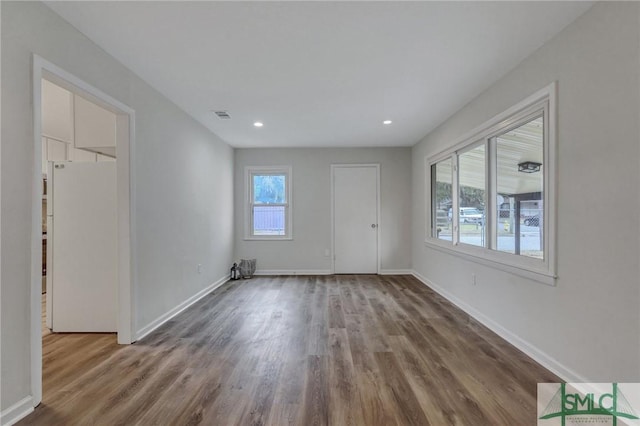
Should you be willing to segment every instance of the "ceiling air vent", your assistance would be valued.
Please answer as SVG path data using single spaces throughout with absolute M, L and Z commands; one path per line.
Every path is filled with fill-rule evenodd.
M 219 117 L 217 118 L 224 119 L 231 119 L 231 117 L 227 111 L 214 111 L 215 115 Z

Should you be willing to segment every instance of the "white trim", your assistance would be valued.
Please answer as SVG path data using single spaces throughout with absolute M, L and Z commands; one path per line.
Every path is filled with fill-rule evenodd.
M 12 425 L 16 423 L 34 411 L 34 407 L 33 400 L 32 396 L 28 396 L 4 410 L 0 414 L 0 425 L 4 426 L 8 426 Z
M 1 406 L 2 406 L 2 394 L 1 396 L 2 388 L 2 382 L 0 377 L 0 425 L 4 424 L 3 423 L 3 418 Z M 2 370 L 2 340 L 0 335 L 0 376 Z M 1 178 L 2 174 L 1 171 L 1 152 L 0 155 L 0 192 L 1 194 Z M 0 129 L 2 128 L 2 124 L 1 101 L 0 104 Z M 0 332 L 1 330 L 2 317 L 1 312 L 1 300 L 0 302 Z M 2 275 L 0 272 L 0 294 L 2 293 L 2 289 L 1 276 Z M 0 84 L 0 100 L 2 95 L 2 88 Z M 1 76 L 1 66 L 0 69 L 0 81 L 2 81 Z M 3 241 L 1 234 L 0 230 L 0 241 Z M 0 23 L 1 21 L 1 6 L 0 8 Z M 0 254 L 0 259 L 2 259 L 1 252 Z M 0 200 L 3 199 L 0 194 Z M 0 152 L 1 150 L 1 144 L 0 142 Z M 1 207 L 0 209 L 0 215 L 1 217 Z M 0 224 L 2 223 L 1 218 L 0 219 Z M 33 407 L 33 403 L 29 404 Z M 0 56 L 1 58 L 1 51 Z
M 514 263 L 503 262 L 493 256 L 493 251 L 487 252 L 485 248 L 468 245 L 459 245 L 454 247 L 449 241 L 443 240 L 425 241 L 425 246 L 470 261 L 487 266 L 551 286 L 555 286 L 557 276 L 550 274 L 544 269 L 535 269 L 528 266 L 520 266 Z
M 452 165 L 452 219 L 452 244 L 457 245 L 459 242 L 459 216 L 460 202 L 459 193 L 455 193 L 453 192 L 459 190 L 459 157 L 456 153 L 452 153 L 451 157 Z M 432 238 L 433 234 L 429 234 Z
M 32 209 L 31 238 L 31 260 L 30 311 L 30 382 L 33 406 L 39 404 L 42 399 L 42 359 L 41 288 L 42 272 L 41 268 L 42 256 L 42 213 L 41 209 L 43 188 L 42 187 L 42 138 L 41 134 L 42 124 L 41 104 L 42 100 L 42 85 L 41 81 L 43 68 L 38 57 L 34 54 L 33 59 L 32 91 L 33 136 L 35 140 L 35 146 L 33 162 L 34 168 L 32 172 L 32 194 L 31 205 Z M 36 294 L 41 299 L 39 304 L 36 299 Z
M 379 275 L 413 275 L 413 270 L 409 269 L 382 269 L 379 271 Z
M 334 168 L 332 164 L 330 167 L 330 212 L 331 232 L 330 239 L 331 237 L 330 248 L 331 252 L 330 256 L 331 266 L 330 273 L 333 274 L 335 273 L 335 213 L 335 207 L 334 198 L 335 198 L 334 189 L 335 183 Z
M 181 303 L 156 319 L 136 332 L 136 341 L 142 339 L 171 319 L 178 315 L 206 296 L 229 281 L 230 276 L 226 275 L 224 276 Z
M 578 383 L 587 383 L 591 381 L 589 380 L 558 361 L 537 347 L 506 328 L 441 287 L 426 278 L 414 270 L 412 275 L 422 283 L 436 292 L 465 312 L 509 343 L 530 357 L 538 363 L 567 382 Z
M 136 280 L 137 275 L 135 218 L 136 212 L 135 173 L 133 173 L 135 161 L 135 112 L 131 109 L 128 115 L 128 120 L 122 115 L 117 115 L 117 157 L 116 165 L 118 206 L 126 202 L 128 208 L 118 208 L 118 305 L 119 309 L 118 316 L 118 328 L 117 340 L 119 344 L 128 344 L 133 342 L 133 336 L 135 328 L 134 320 L 135 305 L 137 289 Z
M 382 221 L 381 214 L 381 168 L 379 163 L 347 163 L 343 164 L 331 164 L 330 169 L 330 175 L 331 219 L 331 274 L 335 274 L 335 196 L 334 192 L 335 178 L 335 168 L 370 167 L 376 167 L 376 192 L 377 203 L 376 207 L 377 211 L 376 214 L 377 218 L 376 237 L 377 262 L 376 273 L 380 273 L 381 267 L 381 248 L 380 229 Z
M 502 128 L 510 126 L 513 121 L 511 117 L 519 114 L 526 110 L 530 109 L 532 105 L 537 104 L 549 98 L 550 103 L 556 103 L 557 95 L 557 83 L 554 81 L 547 86 L 539 90 L 522 101 L 486 121 L 460 137 L 449 147 L 429 157 L 430 162 L 435 162 L 466 146 L 470 140 L 476 140 L 484 137 L 485 132 L 493 133 L 492 130 L 496 127 Z
M 244 214 L 244 240 L 253 241 L 293 240 L 293 182 L 292 165 L 286 166 L 245 166 L 244 176 L 245 174 L 244 189 L 245 193 L 243 206 Z M 253 235 L 253 222 L 252 218 L 253 210 L 253 204 L 251 199 L 253 194 L 251 175 L 260 172 L 267 174 L 272 173 L 286 174 L 286 181 L 287 203 L 275 204 L 273 206 L 285 206 L 285 235 L 275 235 L 271 236 L 265 235 L 261 235 L 257 236 Z
M 488 247 L 494 248 L 498 246 L 498 218 L 499 206 L 497 206 L 497 187 L 497 170 L 498 166 L 497 157 L 497 142 L 494 137 L 490 138 L 487 138 L 488 152 L 487 171 L 487 186 L 488 190 L 487 197 L 494 193 L 493 198 L 496 202 L 485 200 L 486 210 L 485 215 L 485 219 Z
M 332 271 L 327 269 L 323 270 L 292 270 L 289 269 L 285 270 L 256 270 L 254 274 L 256 276 L 280 276 L 278 275 L 287 276 L 302 276 L 325 275 L 331 275 Z
M 32 92 L 34 153 L 33 164 L 35 165 L 32 176 L 31 277 L 31 332 L 30 346 L 31 366 L 31 390 L 33 407 L 42 401 L 42 346 L 41 323 L 41 265 L 42 247 L 41 232 L 42 214 L 41 210 L 42 188 L 41 164 L 42 160 L 42 125 L 41 106 L 43 77 L 110 110 L 116 114 L 120 123 L 128 122 L 128 126 L 117 136 L 116 147 L 118 155 L 117 169 L 118 225 L 118 314 L 117 323 L 118 343 L 127 344 L 133 342 L 134 327 L 133 323 L 135 304 L 135 192 L 135 174 L 132 170 L 134 162 L 135 132 L 135 111 L 131 108 L 52 63 L 33 53 Z
M 289 241 L 293 240 L 293 237 L 275 235 L 273 236 L 259 236 L 247 237 L 243 238 L 243 240 L 248 241 Z
M 381 164 L 375 164 L 376 168 L 377 190 L 376 198 L 377 196 L 377 225 L 376 229 L 377 251 L 377 272 L 379 273 L 381 269 L 381 251 L 382 253 L 381 244 L 381 236 L 380 232 L 382 221 L 381 196 Z
M 558 137 L 558 88 L 555 82 L 547 88 L 548 92 L 548 107 L 545 111 L 545 115 L 544 120 L 548 120 L 548 124 L 545 128 L 545 137 L 548 138 L 548 143 L 544 144 L 544 160 L 547 163 L 543 170 L 544 174 L 544 206 L 546 217 L 544 217 L 545 224 L 543 232 L 544 232 L 545 255 L 549 272 L 555 275 L 557 271 L 557 219 L 558 199 L 557 195 L 558 177 L 557 163 L 558 151 L 557 141 Z

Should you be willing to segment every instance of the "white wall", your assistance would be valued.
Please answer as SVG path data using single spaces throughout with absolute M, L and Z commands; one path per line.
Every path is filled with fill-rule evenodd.
M 639 128 L 640 12 L 638 3 L 599 3 L 593 8 L 429 135 L 413 149 L 413 269 L 471 308 L 548 356 L 549 365 L 571 380 L 635 382 L 640 381 L 640 344 L 639 197 Z M 460 136 L 555 80 L 559 83 L 558 185 L 557 286 L 551 287 L 425 247 L 425 158 L 449 146 Z M 477 274 L 477 286 L 471 286 L 471 274 Z
M 34 147 L 32 124 L 31 88 L 32 53 L 36 53 L 134 109 L 136 113 L 136 129 L 134 175 L 135 183 L 135 214 L 137 273 L 135 278 L 136 328 L 140 329 L 202 289 L 226 275 L 231 259 L 233 240 L 233 150 L 43 5 L 35 2 L 1 2 L 2 83 L 1 244 L 1 308 L 2 318 L 1 341 L 1 406 L 3 410 L 30 394 L 29 318 L 30 314 L 30 241 L 32 209 L 31 196 Z M 196 264 L 203 264 L 202 275 L 196 272 Z
M 331 184 L 330 165 L 344 163 L 379 163 L 381 167 L 381 219 L 380 223 L 381 253 L 381 270 L 409 269 L 411 260 L 410 245 L 410 226 L 411 148 L 361 148 L 347 149 L 343 148 L 327 149 L 302 148 L 298 149 L 236 149 L 235 154 L 235 207 L 238 219 L 235 224 L 236 258 L 257 258 L 257 270 L 302 272 L 307 271 L 331 272 L 331 258 L 325 256 L 325 249 L 331 249 Z M 267 165 L 291 165 L 293 177 L 293 241 L 244 241 L 243 203 L 244 189 L 244 170 L 246 166 L 262 166 Z

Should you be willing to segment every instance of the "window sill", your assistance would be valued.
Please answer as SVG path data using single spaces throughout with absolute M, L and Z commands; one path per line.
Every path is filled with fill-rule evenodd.
M 248 241 L 289 241 L 293 240 L 293 238 L 289 236 L 274 236 L 266 237 L 268 236 L 264 236 L 262 237 L 244 237 L 243 240 Z
M 490 251 L 489 249 L 479 249 L 474 247 L 454 246 L 450 244 L 445 244 L 439 240 L 431 239 L 427 239 L 424 246 L 473 262 L 487 266 L 544 284 L 551 286 L 555 286 L 557 277 L 555 274 L 550 272 L 545 269 L 531 267 L 527 265 L 509 263 L 505 260 L 501 259 L 503 253 Z

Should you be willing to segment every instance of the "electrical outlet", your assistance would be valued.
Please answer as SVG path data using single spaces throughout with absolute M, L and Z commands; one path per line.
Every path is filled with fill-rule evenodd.
M 475 286 L 477 284 L 476 281 L 476 274 L 472 274 L 471 277 L 471 284 Z
M 202 273 L 202 266 L 201 264 L 197 264 L 197 273 L 200 274 Z

